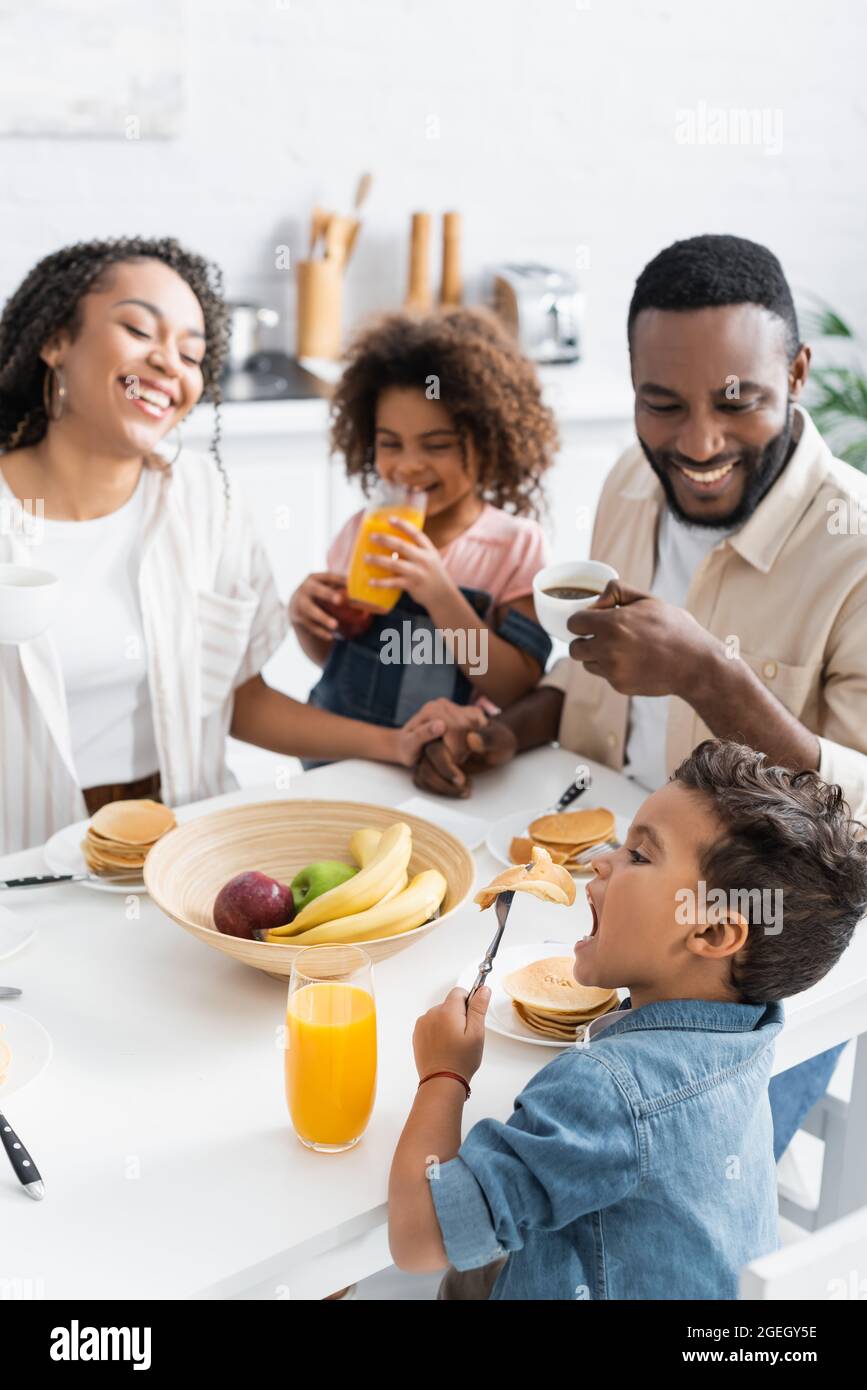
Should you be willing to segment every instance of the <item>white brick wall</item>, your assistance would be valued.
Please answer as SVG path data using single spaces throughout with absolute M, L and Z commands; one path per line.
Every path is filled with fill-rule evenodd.
M 304 252 L 311 205 L 348 203 L 359 171 L 370 166 L 377 179 L 348 285 L 349 315 L 399 301 L 404 287 L 408 216 L 412 208 L 460 209 L 465 215 L 465 267 L 470 284 L 483 267 L 503 258 L 533 257 L 573 266 L 578 248 L 588 247 L 588 350 L 598 361 L 621 363 L 625 311 L 635 274 L 653 253 L 678 235 L 727 230 L 764 240 L 779 254 L 795 287 L 817 290 L 867 330 L 864 61 L 867 9 L 859 0 L 727 0 L 535 0 L 188 0 L 178 4 L 178 38 L 187 54 L 189 103 L 183 138 L 170 142 L 7 140 L 0 143 L 4 233 L 0 247 L 0 294 L 7 295 L 37 256 L 65 242 L 96 235 L 170 232 L 223 263 L 232 295 L 256 294 L 291 314 L 291 277 L 274 269 L 274 247 L 287 241 L 296 255 Z M 677 143 L 677 111 L 707 107 L 766 109 L 782 124 L 782 149 L 774 155 L 757 146 Z M 106 8 L 119 23 L 124 9 L 106 0 Z M 431 116 L 439 121 L 439 138 L 427 138 Z M 48 23 L 33 49 L 52 41 Z

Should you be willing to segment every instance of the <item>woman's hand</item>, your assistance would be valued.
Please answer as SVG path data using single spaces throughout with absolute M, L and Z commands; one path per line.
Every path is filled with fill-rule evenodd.
M 290 600 L 289 615 L 294 627 L 301 628 L 317 638 L 328 641 L 333 640 L 338 627 L 338 620 L 322 606 L 323 602 L 337 605 L 346 600 L 346 577 L 332 572 L 320 572 L 309 575 L 294 592 Z
M 443 719 L 424 714 L 424 707 L 399 729 L 383 731 L 388 741 L 390 749 L 389 760 L 411 769 L 415 766 L 426 743 L 432 740 L 441 738 L 447 727 Z M 439 702 L 433 701 L 429 705 L 434 706 Z
M 445 731 L 458 731 L 467 732 L 484 728 L 488 722 L 488 717 L 478 705 L 460 705 L 445 697 L 438 697 L 425 703 L 419 710 L 406 721 L 404 729 L 414 729 L 418 723 L 426 723 L 431 720 L 441 720 Z
M 423 531 L 411 523 L 395 516 L 388 521 L 406 537 L 376 532 L 370 534 L 370 541 L 386 548 L 390 553 L 386 555 L 369 553 L 364 557 L 370 565 L 387 572 L 391 577 L 369 580 L 370 586 L 376 588 L 394 588 L 396 584 L 404 590 L 418 603 L 428 609 L 445 595 L 453 595 L 457 589 L 446 570 L 440 553 Z
M 413 1047 L 418 1074 L 420 1078 L 434 1071 L 446 1070 L 455 1071 L 469 1081 L 481 1064 L 484 1045 L 485 1017 L 490 999 L 490 988 L 482 987 L 475 993 L 467 1010 L 467 990 L 456 987 L 451 990 L 442 1003 L 430 1009 L 417 1020 L 413 1036 Z

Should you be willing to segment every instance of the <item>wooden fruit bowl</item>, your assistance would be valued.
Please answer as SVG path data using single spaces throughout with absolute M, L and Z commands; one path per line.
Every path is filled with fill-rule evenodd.
M 152 900 L 169 917 L 206 944 L 242 963 L 281 977 L 290 975 L 293 959 L 304 946 L 246 940 L 221 933 L 214 928 L 212 905 L 222 885 L 239 873 L 255 869 L 288 884 L 299 870 L 314 861 L 336 859 L 352 863 L 348 837 L 361 826 L 386 827 L 403 820 L 412 830 L 413 848 L 409 866 L 410 876 L 428 868 L 438 868 L 449 884 L 438 918 L 400 936 L 358 942 L 375 962 L 397 953 L 436 928 L 466 902 L 475 882 L 475 865 L 469 850 L 451 834 L 427 821 L 389 807 L 359 802 L 287 799 L 226 808 L 184 823 L 161 838 L 147 856 L 143 877 Z

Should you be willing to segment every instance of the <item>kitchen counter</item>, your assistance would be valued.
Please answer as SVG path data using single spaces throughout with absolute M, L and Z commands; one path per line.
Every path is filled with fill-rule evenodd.
M 628 377 L 583 362 L 573 365 L 542 367 L 540 372 L 546 400 L 562 423 L 589 423 L 622 422 L 631 420 L 633 408 L 632 388 Z M 314 434 L 325 434 L 328 422 L 328 402 L 324 400 L 289 399 L 226 403 L 222 408 L 224 437 Z M 183 425 L 184 437 L 189 443 L 210 440 L 213 422 L 213 407 L 203 403 Z

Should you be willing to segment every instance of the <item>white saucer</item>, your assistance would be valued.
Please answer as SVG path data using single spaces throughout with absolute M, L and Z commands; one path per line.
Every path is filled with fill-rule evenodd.
M 90 872 L 79 847 L 84 838 L 90 821 L 83 820 L 58 830 L 44 845 L 42 853 L 49 871 L 56 874 L 73 874 Z M 141 894 L 147 891 L 144 882 L 140 879 L 118 883 L 93 880 L 82 880 L 81 886 L 105 892 Z M 33 893 L 40 891 L 34 888 Z
M 36 931 L 35 927 L 25 923 L 18 918 L 15 913 L 0 904 L 0 961 L 13 956 L 33 939 Z
M 0 1036 L 9 1048 L 11 1055 L 5 1081 L 0 1086 L 0 1110 L 2 1110 L 7 1097 L 19 1091 L 35 1079 L 47 1066 L 52 1057 L 53 1047 L 51 1037 L 41 1023 L 28 1014 L 18 1010 L 16 1006 L 0 1002 Z
M 521 811 L 513 812 L 492 825 L 485 841 L 487 849 L 494 857 L 507 866 L 511 867 L 513 862 L 509 855 L 510 846 L 513 838 L 524 835 L 530 822 L 544 814 L 545 808 L 526 808 Z M 618 839 L 624 844 L 628 836 L 630 819 L 615 814 L 615 830 Z M 581 806 L 573 809 L 596 809 L 591 806 L 585 806 L 582 801 Z

